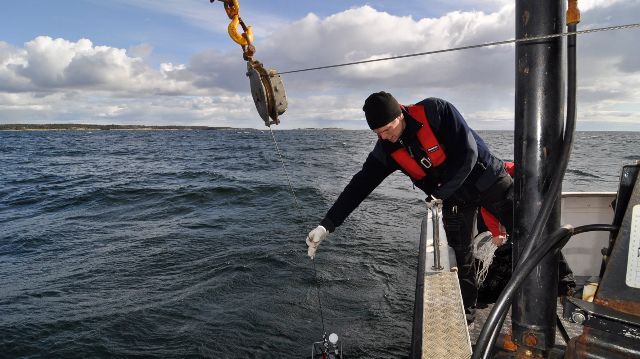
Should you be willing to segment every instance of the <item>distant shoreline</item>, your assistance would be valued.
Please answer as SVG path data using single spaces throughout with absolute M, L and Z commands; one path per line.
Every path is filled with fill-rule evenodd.
M 161 130 L 237 130 L 241 131 L 252 130 L 259 131 L 259 129 L 251 128 L 232 127 L 224 126 L 217 127 L 209 126 L 192 126 L 170 125 L 117 125 L 113 124 L 109 125 L 79 124 L 0 124 L 0 131 L 80 131 L 103 130 L 138 130 L 142 131 Z M 328 128 L 298 128 L 294 130 L 350 130 L 334 127 Z M 273 127 L 277 130 L 279 128 Z
M 210 126 L 192 126 L 170 125 L 120 125 L 112 124 L 108 125 L 86 124 L 0 124 L 0 131 L 91 131 L 112 130 L 116 131 L 120 130 L 139 131 L 165 131 L 172 130 L 177 131 L 181 130 L 185 131 L 194 130 L 225 130 L 248 131 L 261 131 L 261 129 L 223 126 L 218 127 Z M 368 128 L 357 129 L 353 129 L 334 127 L 323 127 L 317 128 L 309 127 L 281 129 L 277 126 L 273 126 L 273 130 L 298 130 L 321 131 L 329 130 L 352 131 L 368 131 Z M 638 131 L 620 130 L 577 130 L 576 132 L 636 132 Z M 477 129 L 476 132 L 512 132 L 512 130 Z
M 0 124 L 0 131 L 32 131 L 73 130 L 79 131 L 102 130 L 211 130 L 232 129 L 232 127 L 221 127 L 199 126 L 178 126 L 172 125 L 160 126 L 138 125 L 102 125 L 80 124 Z

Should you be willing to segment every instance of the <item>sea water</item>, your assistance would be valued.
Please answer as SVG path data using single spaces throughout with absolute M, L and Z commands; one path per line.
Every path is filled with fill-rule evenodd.
M 406 177 L 398 173 L 389 177 L 320 247 L 315 261 L 317 273 L 306 255 L 305 236 L 314 228 L 371 151 L 376 139 L 370 131 L 323 130 L 273 131 L 281 147 L 287 178 L 269 131 L 235 129 L 192 131 L 32 131 L 0 132 L 0 357 L 205 357 L 228 358 L 301 358 L 310 356 L 311 343 L 320 339 L 323 331 L 339 333 L 348 358 L 387 358 L 407 356 L 410 343 L 420 223 L 426 212 L 423 193 L 413 187 Z M 640 132 L 578 132 L 563 191 L 616 191 L 621 167 L 640 159 Z M 508 132 L 479 132 L 500 158 L 513 159 L 513 135 Z

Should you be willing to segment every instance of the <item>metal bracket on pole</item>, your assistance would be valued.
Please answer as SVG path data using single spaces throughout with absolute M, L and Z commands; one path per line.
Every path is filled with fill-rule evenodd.
M 431 211 L 432 217 L 433 233 L 434 265 L 430 268 L 440 271 L 444 269 L 442 265 L 440 260 L 441 256 L 440 249 L 440 232 L 439 228 L 440 216 L 439 214 L 442 208 L 442 200 L 438 199 L 435 199 L 427 203 L 427 208 Z

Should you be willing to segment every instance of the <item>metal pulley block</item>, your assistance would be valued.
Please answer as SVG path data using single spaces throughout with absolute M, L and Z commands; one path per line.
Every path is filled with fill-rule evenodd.
M 265 69 L 259 61 L 249 61 L 247 64 L 247 75 L 250 81 L 251 92 L 258 112 L 261 118 L 265 121 L 265 125 L 268 127 L 273 124 L 279 124 L 278 116 L 282 114 L 286 111 L 288 104 L 283 82 L 277 71 L 273 69 Z

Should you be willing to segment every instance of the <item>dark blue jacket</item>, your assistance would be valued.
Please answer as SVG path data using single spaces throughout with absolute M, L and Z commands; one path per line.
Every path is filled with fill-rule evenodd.
M 503 162 L 493 155 L 485 143 L 476 132 L 469 128 L 463 117 L 453 105 L 443 99 L 429 98 L 417 103 L 423 106 L 432 130 L 446 154 L 446 161 L 439 167 L 430 169 L 425 180 L 413 182 L 427 194 L 442 199 L 448 199 L 463 186 L 468 190 L 482 192 L 489 188 L 504 173 Z M 389 155 L 401 146 L 400 141 L 394 143 L 379 139 L 359 172 L 355 174 L 324 218 L 320 223 L 331 232 L 343 222 L 347 217 L 384 179 L 396 170 L 403 170 Z M 403 110 L 406 126 L 401 136 L 404 144 L 413 147 L 414 153 L 423 150 L 415 136 L 422 125 Z

